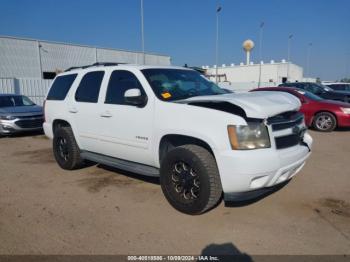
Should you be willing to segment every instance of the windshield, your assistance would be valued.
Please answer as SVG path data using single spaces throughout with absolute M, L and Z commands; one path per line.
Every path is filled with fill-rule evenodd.
M 10 96 L 0 96 L 0 108 L 4 107 L 8 107 L 25 106 L 31 106 L 35 105 L 29 98 L 25 96 L 21 96 L 13 95 L 14 96 L 8 95 Z
M 315 83 L 314 84 L 314 85 L 319 87 L 323 89 L 324 90 L 329 92 L 330 91 L 335 91 L 333 89 L 327 86 L 321 84 Z
M 307 98 L 311 100 L 318 101 L 324 100 L 324 99 L 310 92 L 303 90 L 296 90 L 297 92 L 301 94 Z
M 350 91 L 350 84 L 331 84 L 330 86 L 333 90 L 342 91 Z
M 198 96 L 214 95 L 225 94 L 229 93 L 204 77 L 204 76 L 197 72 L 192 70 L 172 69 L 144 69 L 142 71 L 147 80 L 151 86 L 154 92 L 158 98 L 164 101 L 173 101 Z

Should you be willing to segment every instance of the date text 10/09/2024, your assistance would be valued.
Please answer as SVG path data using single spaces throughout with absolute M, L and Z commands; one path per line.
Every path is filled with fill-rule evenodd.
M 204 255 L 196 256 L 163 256 L 157 255 L 159 256 L 128 256 L 127 259 L 129 261 L 220 261 L 219 257 L 215 256 L 208 256 Z

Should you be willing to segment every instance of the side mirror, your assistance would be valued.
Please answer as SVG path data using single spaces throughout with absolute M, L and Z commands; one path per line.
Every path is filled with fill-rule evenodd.
M 127 90 L 124 94 L 124 99 L 126 103 L 132 105 L 141 107 L 145 105 L 147 101 L 147 97 L 146 96 L 141 94 L 141 90 L 137 88 Z

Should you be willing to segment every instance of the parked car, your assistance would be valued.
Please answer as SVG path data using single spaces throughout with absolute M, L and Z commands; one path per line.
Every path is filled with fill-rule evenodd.
M 350 127 L 350 104 L 342 102 L 330 100 L 326 100 L 310 92 L 303 90 L 294 88 L 278 87 L 273 87 L 269 88 L 262 88 L 251 90 L 254 91 L 276 91 L 285 92 L 293 95 L 299 98 L 302 104 L 300 111 L 304 114 L 305 118 L 305 122 L 307 126 L 312 127 L 319 131 L 328 132 L 333 131 L 337 127 Z
M 350 90 L 349 92 L 345 91 L 336 91 L 331 88 L 318 83 L 302 82 L 295 82 L 293 83 L 284 83 L 279 85 L 279 87 L 292 87 L 304 90 L 312 93 L 322 98 L 326 99 L 339 101 L 346 102 L 350 102 Z
M 0 135 L 6 135 L 15 133 L 19 132 L 32 131 L 37 131 L 42 130 L 42 125 L 44 121 L 43 112 L 42 107 L 37 105 L 33 102 L 27 97 L 22 95 L 8 94 L 0 94 Z
M 312 138 L 306 131 L 302 114 L 298 112 L 300 101 L 291 95 L 279 92 L 273 93 L 250 93 L 240 94 L 228 93 L 192 69 L 168 66 L 164 67 L 155 66 L 98 64 L 78 69 L 71 69 L 57 76 L 53 82 L 46 99 L 44 131 L 47 136 L 53 140 L 53 150 L 55 158 L 60 167 L 69 170 L 81 167 L 85 159 L 144 175 L 159 177 L 162 190 L 166 198 L 173 207 L 182 212 L 189 214 L 200 214 L 214 207 L 221 200 L 222 192 L 226 201 L 247 199 L 272 190 L 275 186 L 288 181 L 300 171 L 310 154 Z
M 333 89 L 333 90 L 340 91 L 349 91 L 350 93 L 350 83 L 338 82 L 326 82 L 328 83 L 323 83 L 323 85 L 327 86 Z

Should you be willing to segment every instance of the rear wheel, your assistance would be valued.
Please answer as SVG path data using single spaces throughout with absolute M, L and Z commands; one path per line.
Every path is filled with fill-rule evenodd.
M 222 193 L 221 183 L 215 159 L 206 149 L 196 145 L 184 145 L 171 150 L 165 157 L 161 164 L 160 175 L 160 181 L 163 192 L 169 203 L 176 209 L 184 213 L 194 215 L 200 214 L 214 207 L 220 200 Z
M 67 170 L 71 170 L 79 168 L 83 166 L 83 161 L 80 156 L 80 150 L 77 144 L 72 131 L 71 127 L 59 127 L 55 132 L 53 140 L 53 150 L 54 156 L 56 160 L 60 167 Z
M 337 122 L 336 118 L 332 113 L 326 112 L 319 112 L 314 118 L 313 123 L 313 127 L 317 130 L 323 132 L 329 132 L 333 131 L 336 127 L 337 126 Z

